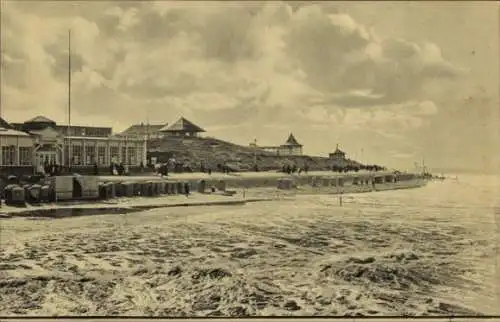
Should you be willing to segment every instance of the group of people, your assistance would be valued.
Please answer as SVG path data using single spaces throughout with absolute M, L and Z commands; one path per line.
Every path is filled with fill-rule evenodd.
M 343 165 L 337 165 L 335 164 L 331 166 L 331 171 L 340 173 L 345 172 L 345 173 L 355 171 L 353 172 L 358 172 L 361 170 L 366 170 L 372 172 L 376 172 L 384 170 L 387 168 L 376 165 L 349 165 L 351 164 Z
M 309 167 L 306 163 L 303 168 L 298 168 L 294 163 L 293 165 L 285 164 L 283 166 L 281 171 L 284 173 L 291 174 L 298 172 L 298 174 L 301 174 L 303 172 L 307 174 L 309 170 Z
M 189 173 L 193 172 L 193 171 L 190 165 L 185 162 L 178 161 L 174 158 L 170 158 L 167 162 L 161 163 L 148 164 L 148 168 L 153 169 L 154 171 L 162 176 L 168 176 L 169 172 L 180 173 Z
M 120 163 L 111 163 L 110 167 L 110 171 L 111 175 L 120 176 L 124 175 L 128 175 L 129 171 L 128 170 L 128 166 L 124 165 L 121 161 Z M 94 166 L 94 172 L 98 172 L 98 167 L 96 163 Z M 99 173 L 95 173 L 96 175 Z
M 37 173 L 40 174 L 48 176 L 53 176 L 60 175 L 63 171 L 63 167 L 60 165 L 54 162 L 49 162 L 47 159 L 44 163 L 39 165 L 37 169 Z

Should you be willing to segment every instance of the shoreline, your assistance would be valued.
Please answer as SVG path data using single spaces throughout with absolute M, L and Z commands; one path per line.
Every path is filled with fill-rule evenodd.
M 493 252 L 494 218 L 491 213 L 480 211 L 471 219 L 471 208 L 478 200 L 469 194 L 469 186 L 450 184 L 445 186 L 432 183 L 428 188 L 414 191 L 373 195 L 346 194 L 344 207 L 339 206 L 339 196 L 300 196 L 311 191 L 284 191 L 283 196 L 291 202 L 261 202 L 245 206 L 150 210 L 128 215 L 119 211 L 96 217 L 91 215 L 55 221 L 50 218 L 27 218 L 1 221 L 3 247 L 0 260 L 0 270 L 4 277 L 1 288 L 5 296 L 0 308 L 4 315 L 71 315 L 224 316 L 255 316 L 310 315 L 331 316 L 444 315 L 456 314 L 480 315 L 495 312 L 494 291 L 490 286 L 495 281 Z M 185 196 L 138 198 L 132 202 L 160 205 L 163 199 L 173 198 L 173 203 L 187 202 Z M 251 189 L 245 192 L 248 199 L 271 195 L 276 189 Z M 464 199 L 464 208 L 441 207 Z M 191 198 L 197 202 L 216 198 L 197 194 Z M 440 202 L 433 197 L 442 195 L 450 198 Z M 489 193 L 480 200 L 488 202 Z M 232 200 L 221 196 L 220 200 Z
M 107 200 L 71 201 L 34 205 L 28 204 L 24 207 L 20 207 L 3 205 L 0 209 L 0 219 L 23 218 L 29 217 L 44 218 L 63 218 L 94 215 L 106 215 L 120 213 L 131 213 L 160 208 L 187 207 L 230 206 L 240 206 L 248 203 L 285 200 L 294 200 L 297 195 L 343 195 L 407 189 L 414 189 L 423 187 L 428 183 L 424 180 L 415 179 L 394 183 L 385 183 L 373 185 L 347 185 L 341 188 L 329 186 L 313 187 L 309 185 L 300 185 L 295 188 L 284 190 L 276 188 L 262 187 L 255 187 L 249 188 L 238 186 L 235 190 L 237 195 L 227 196 L 217 193 L 203 193 L 193 192 L 187 197 L 183 195 L 164 195 L 149 197 L 119 197 Z M 235 187 L 231 184 L 230 188 Z

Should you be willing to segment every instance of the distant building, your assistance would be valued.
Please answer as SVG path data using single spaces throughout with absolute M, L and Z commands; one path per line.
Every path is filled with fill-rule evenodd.
M 346 160 L 346 153 L 340 150 L 337 143 L 337 145 L 336 148 L 334 152 L 329 154 L 329 158 L 331 161 L 338 162 L 342 162 Z
M 104 127 L 59 125 L 55 122 L 43 116 L 38 116 L 23 123 L 11 123 L 11 130 L 0 131 L 1 143 L 1 151 L 8 155 L 17 154 L 16 158 L 0 156 L 2 162 L 1 166 L 13 165 L 32 166 L 37 167 L 46 163 L 52 163 L 69 166 L 91 166 L 97 163 L 100 166 L 107 166 L 114 162 L 119 162 L 131 166 L 137 166 L 146 160 L 146 143 L 144 138 L 135 136 L 113 135 L 112 128 Z M 11 152 L 13 150 L 18 152 Z
M 182 117 L 174 123 L 170 125 L 166 125 L 157 131 L 165 135 L 184 136 L 197 136 L 201 133 L 206 131 L 183 117 Z
M 160 130 L 168 125 L 168 123 L 163 124 L 159 125 L 155 125 L 140 123 L 142 124 L 136 124 L 131 126 L 122 132 L 120 133 L 127 136 L 133 135 L 134 136 L 142 137 L 147 140 L 154 139 L 162 138 L 164 135 Z
M 249 143 L 251 147 L 262 149 L 267 152 L 273 153 L 280 156 L 295 156 L 303 154 L 303 145 L 298 142 L 291 132 L 289 136 L 284 144 L 277 146 L 257 146 L 256 142 Z
M 30 166 L 32 165 L 33 157 L 33 146 L 34 142 L 32 137 L 27 133 L 13 129 L 11 125 L 2 118 L 0 118 L 0 167 Z
M 302 155 L 302 149 L 303 145 L 300 144 L 296 139 L 292 133 L 291 132 L 287 140 L 284 144 L 279 147 L 279 154 L 282 155 Z

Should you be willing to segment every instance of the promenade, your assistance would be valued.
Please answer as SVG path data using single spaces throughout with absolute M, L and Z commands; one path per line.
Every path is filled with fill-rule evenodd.
M 389 182 L 374 184 L 353 184 L 352 180 L 354 177 L 365 180 L 372 176 L 383 177 L 391 174 L 387 172 L 372 173 L 368 172 L 348 173 L 320 172 L 319 171 L 300 174 L 287 174 L 275 172 L 255 172 L 231 174 L 214 173 L 210 175 L 203 173 L 175 173 L 165 177 L 151 175 L 147 176 L 99 176 L 99 182 L 127 182 L 170 181 L 182 181 L 187 182 L 192 186 L 191 193 L 187 196 L 183 194 L 164 194 L 156 196 L 144 197 L 139 196 L 114 198 L 106 200 L 69 201 L 36 205 L 26 205 L 26 207 L 3 206 L 0 211 L 1 218 L 18 217 L 66 217 L 104 213 L 129 212 L 158 208 L 198 206 L 204 206 L 243 205 L 250 202 L 292 199 L 297 195 L 318 194 L 335 194 L 364 193 L 378 191 L 417 188 L 425 185 L 425 181 L 418 178 L 396 182 Z M 230 196 L 217 192 L 198 193 L 195 188 L 200 180 L 206 180 L 207 187 L 221 180 L 225 181 L 228 190 L 232 190 L 235 194 Z M 313 177 L 320 178 L 333 178 L 340 177 L 344 179 L 345 183 L 344 187 L 335 187 L 318 181 L 319 186 L 312 186 L 311 182 Z M 278 188 L 278 181 L 283 178 L 293 178 L 298 187 L 284 190 Z

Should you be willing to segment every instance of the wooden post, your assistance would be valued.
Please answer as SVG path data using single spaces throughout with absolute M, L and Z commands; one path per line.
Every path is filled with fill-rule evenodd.
M 340 187 L 340 181 L 337 177 L 337 191 L 339 198 L 338 196 L 339 202 L 339 206 L 342 207 L 343 203 L 342 195 L 343 193 L 343 187 Z

